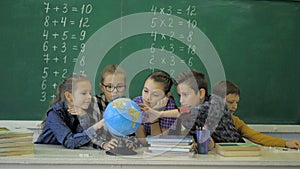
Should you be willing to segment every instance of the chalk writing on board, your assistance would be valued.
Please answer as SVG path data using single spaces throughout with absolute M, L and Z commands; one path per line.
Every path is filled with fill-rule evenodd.
M 149 69 L 152 71 L 154 70 L 153 65 L 157 64 L 168 65 L 170 68 L 169 73 L 173 76 L 175 72 L 175 66 L 178 64 L 185 64 L 192 68 L 193 64 L 194 56 L 196 53 L 197 44 L 192 44 L 194 32 L 193 31 L 197 26 L 197 22 L 196 18 L 197 14 L 197 10 L 196 6 L 187 4 L 185 7 L 180 8 L 176 8 L 172 6 L 166 6 L 152 5 L 150 11 L 154 14 L 149 25 L 153 30 L 150 35 L 153 41 L 150 47 L 150 55 L 149 64 L 152 65 Z M 172 18 L 173 14 L 174 15 L 185 18 L 185 21 L 176 21 Z M 183 31 L 185 32 L 176 32 L 175 29 L 177 27 L 186 27 L 189 28 Z M 174 54 L 176 52 L 182 59 L 176 62 Z M 181 43 L 176 43 L 174 39 L 185 41 L 188 43 L 186 45 Z M 156 57 L 157 50 L 160 50 L 160 52 L 165 52 L 165 56 L 160 55 Z M 158 33 L 161 29 L 168 30 L 168 34 Z M 165 14 L 169 17 L 162 18 L 158 16 L 158 12 L 160 14 Z
M 74 71 L 70 70 L 78 60 L 78 52 L 85 53 L 85 43 L 88 33 L 86 29 L 90 27 L 89 15 L 93 13 L 93 5 L 88 3 L 76 3 L 76 5 L 72 5 L 64 2 L 43 2 L 44 10 L 43 12 L 44 16 L 42 23 L 43 28 L 42 37 L 43 40 L 42 47 L 43 54 L 41 58 L 43 65 L 41 81 L 41 91 L 40 102 L 48 102 L 55 98 L 55 95 L 58 85 L 65 78 Z M 80 65 L 84 67 L 86 57 L 84 56 L 79 61 Z M 84 69 L 79 72 L 84 75 Z

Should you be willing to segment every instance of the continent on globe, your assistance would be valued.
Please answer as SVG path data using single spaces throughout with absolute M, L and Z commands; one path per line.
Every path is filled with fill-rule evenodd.
M 117 99 L 112 102 L 113 106 L 114 107 L 120 110 L 126 110 L 126 100 L 122 99 Z
M 140 112 L 133 108 L 129 108 L 128 110 L 128 114 L 132 117 L 132 127 L 133 129 L 140 116 Z

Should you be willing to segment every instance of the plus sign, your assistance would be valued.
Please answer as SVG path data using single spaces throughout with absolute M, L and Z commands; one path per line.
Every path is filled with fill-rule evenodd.
M 53 8 L 56 12 L 60 9 L 59 8 L 57 5 L 55 8 Z
M 53 60 L 57 63 L 59 59 L 60 58 L 57 57 L 53 58 Z
M 57 71 L 55 71 L 53 72 L 56 77 L 59 73 L 58 71 Z
M 58 22 L 55 18 L 52 22 L 55 27 L 58 23 Z
M 52 99 L 53 101 L 56 97 L 53 93 L 51 97 Z
M 54 46 L 52 47 L 55 52 L 57 48 L 57 46 L 56 45 L 52 45 Z
M 54 89 L 58 86 L 57 85 L 56 83 L 52 83 L 54 84 L 52 85 Z
M 55 40 L 59 35 L 59 34 L 55 32 L 55 33 L 51 35 L 54 37 Z

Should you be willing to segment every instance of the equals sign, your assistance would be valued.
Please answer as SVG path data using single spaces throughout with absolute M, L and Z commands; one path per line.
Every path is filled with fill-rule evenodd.
M 77 39 L 76 35 L 73 34 L 71 37 L 71 39 Z
M 73 58 L 73 61 L 72 62 L 76 63 L 78 59 L 79 58 Z
M 179 21 L 178 24 L 178 25 L 182 26 L 183 25 L 183 21 Z
M 183 36 L 185 35 L 181 34 L 180 33 L 179 38 L 183 39 L 185 37 Z
M 72 12 L 78 12 L 78 11 L 77 7 L 72 7 Z
M 183 52 L 184 51 L 184 47 L 179 47 L 179 51 Z
M 179 61 L 184 64 L 186 62 L 182 59 Z
M 70 21 L 70 24 L 73 25 L 75 24 L 75 21 Z
M 73 45 L 73 49 L 72 47 L 73 50 L 78 50 L 78 46 L 77 45 Z
M 177 14 L 182 14 L 182 9 L 177 9 Z

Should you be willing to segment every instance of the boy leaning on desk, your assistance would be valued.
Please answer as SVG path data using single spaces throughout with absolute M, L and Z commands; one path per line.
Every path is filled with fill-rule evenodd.
M 265 146 L 282 147 L 293 148 L 300 149 L 300 141 L 296 140 L 286 140 L 279 138 L 277 138 L 263 134 L 254 130 L 249 127 L 240 119 L 236 116 L 234 114 L 238 107 L 238 103 L 240 99 L 240 90 L 238 86 L 232 82 L 227 80 L 223 80 L 216 84 L 213 88 L 213 93 L 223 98 L 229 110 L 230 110 L 231 116 L 235 126 L 240 134 L 252 142 Z

